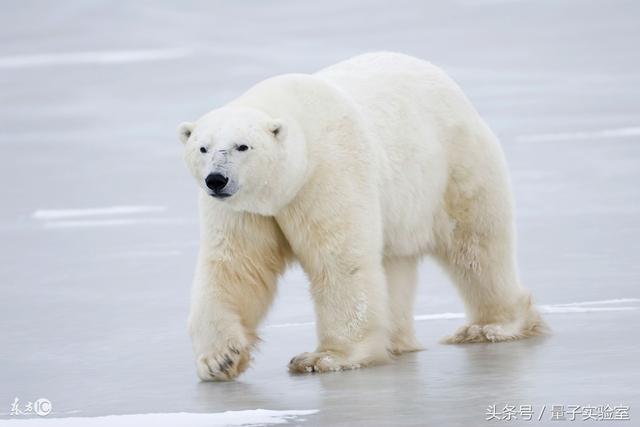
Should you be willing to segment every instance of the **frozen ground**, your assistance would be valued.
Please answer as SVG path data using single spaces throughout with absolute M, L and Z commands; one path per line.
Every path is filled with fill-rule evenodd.
M 11 403 L 50 399 L 54 411 L 46 418 L 124 415 L 128 417 L 70 421 L 69 425 L 159 424 L 238 422 L 238 414 L 247 414 L 246 422 L 316 425 L 483 425 L 489 405 L 528 405 L 548 424 L 552 405 L 629 406 L 632 425 L 640 422 L 639 334 L 640 300 L 640 2 L 558 1 L 347 2 L 331 0 L 319 2 L 118 2 L 77 0 L 59 2 L 27 1 L 2 4 L 0 16 L 0 314 L 0 425 L 29 425 L 26 415 L 10 415 Z M 518 206 L 519 257 L 522 279 L 544 307 L 554 334 L 546 338 L 494 345 L 443 346 L 436 341 L 461 324 L 461 305 L 445 276 L 427 261 L 421 269 L 421 285 L 416 307 L 418 334 L 427 351 L 402 357 L 391 365 L 359 371 L 311 376 L 290 376 L 285 367 L 291 356 L 314 347 L 313 315 L 304 276 L 296 269 L 284 278 L 252 369 L 233 384 L 199 383 L 195 376 L 186 328 L 189 290 L 197 247 L 196 190 L 181 161 L 175 126 L 233 98 L 253 83 L 280 72 L 307 72 L 366 50 L 399 50 L 439 63 L 458 80 L 502 140 L 509 162 Z M 210 413 L 209 418 L 179 418 L 179 413 Z M 522 421 L 486 422 L 513 426 Z

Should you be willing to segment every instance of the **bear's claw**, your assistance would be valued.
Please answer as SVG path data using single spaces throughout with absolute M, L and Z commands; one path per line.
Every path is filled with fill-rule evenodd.
M 234 379 L 245 370 L 248 366 L 250 359 L 248 350 L 240 350 L 234 347 L 228 347 L 226 352 L 218 353 L 209 353 L 200 355 L 197 360 L 198 376 L 205 381 L 228 381 Z

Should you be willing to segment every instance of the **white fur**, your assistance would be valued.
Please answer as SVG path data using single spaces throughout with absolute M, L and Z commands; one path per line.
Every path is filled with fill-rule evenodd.
M 203 379 L 231 380 L 247 367 L 257 328 L 273 298 L 278 278 L 290 260 L 299 260 L 310 280 L 317 318 L 318 348 L 290 360 L 292 372 L 328 371 L 355 368 L 388 360 L 389 354 L 421 349 L 414 335 L 412 311 L 415 293 L 417 264 L 423 255 L 432 255 L 448 270 L 465 304 L 469 324 L 458 330 L 447 342 L 503 341 L 541 333 L 544 325 L 517 276 L 511 194 L 504 158 L 499 143 L 457 85 L 436 66 L 408 56 L 390 53 L 361 55 L 310 75 L 295 74 L 279 76 L 263 81 L 229 104 L 179 128 L 188 167 L 200 186 L 201 246 L 194 287 L 190 326 L 199 375 Z M 221 171 L 229 177 L 230 198 L 210 198 L 204 180 L 209 173 Z M 245 143 L 252 148 L 242 153 L 233 148 Z

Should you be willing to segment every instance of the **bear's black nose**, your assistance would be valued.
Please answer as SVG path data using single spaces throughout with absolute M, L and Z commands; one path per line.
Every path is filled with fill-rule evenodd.
M 206 186 L 210 189 L 216 193 L 223 189 L 227 184 L 229 179 L 223 175 L 219 173 L 212 173 L 207 176 L 205 180 Z

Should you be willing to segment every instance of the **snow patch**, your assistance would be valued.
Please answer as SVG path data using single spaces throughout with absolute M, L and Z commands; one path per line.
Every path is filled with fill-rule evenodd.
M 0 69 L 46 67 L 50 66 L 95 64 L 102 65 L 118 64 L 153 61 L 180 59 L 193 54 L 193 49 L 177 48 L 170 49 L 155 49 L 133 50 L 111 51 L 98 51 L 78 52 L 31 54 L 7 56 L 0 57 Z
M 297 323 L 291 323 L 277 324 L 267 325 L 267 327 L 272 328 L 282 328 L 308 326 L 314 326 L 316 322 L 301 322 Z
M 148 214 L 161 213 L 167 210 L 167 206 L 126 206 L 117 206 L 93 208 L 67 209 L 45 209 L 37 210 L 31 214 L 31 218 L 42 222 L 43 228 L 76 228 L 99 227 L 110 227 L 136 225 L 150 225 L 179 224 L 189 222 L 183 218 L 140 217 L 139 214 Z M 96 217 L 107 217 L 105 218 L 94 218 Z
M 599 312 L 624 311 L 628 311 L 637 310 L 637 307 L 582 307 L 560 306 L 544 306 L 538 306 L 541 313 L 546 314 L 555 314 L 576 313 Z
M 620 299 L 598 300 L 597 301 L 575 302 L 571 303 L 555 304 L 555 306 L 576 306 L 593 305 L 608 304 L 631 303 L 636 303 L 640 302 L 640 299 L 634 298 L 622 298 Z
M 88 220 L 58 221 L 44 222 L 44 228 L 76 228 L 99 227 L 109 227 L 135 225 L 152 225 L 175 224 L 185 223 L 186 220 L 179 218 L 125 218 L 121 219 Z
M 444 312 L 446 313 L 427 314 L 414 316 L 415 321 L 430 320 L 454 319 L 464 318 L 465 317 L 464 313 L 450 312 Z
M 135 427 L 141 426 L 168 427 L 178 426 L 201 427 L 211 427 L 261 425 L 287 424 L 291 421 L 300 421 L 303 416 L 316 414 L 319 410 L 274 410 L 256 409 L 254 410 L 230 411 L 219 413 L 162 413 L 144 414 L 114 415 L 95 417 L 42 418 L 0 420 L 0 427 L 18 427 L 22 426 L 45 427 Z
M 155 213 L 167 211 L 167 206 L 113 206 L 111 207 L 75 209 L 65 209 L 37 210 L 32 214 L 32 218 L 40 220 L 51 220 L 82 217 L 91 216 L 120 215 L 126 214 Z
M 636 310 L 640 307 L 630 306 L 588 307 L 584 306 L 599 305 L 624 304 L 631 304 L 640 302 L 640 299 L 632 298 L 614 299 L 578 302 L 549 305 L 538 305 L 537 308 L 544 314 L 564 314 L 577 313 L 600 312 L 631 311 Z M 465 314 L 461 312 L 446 312 L 442 313 L 426 314 L 413 316 L 416 321 L 458 319 L 465 318 Z M 302 322 L 298 323 L 289 323 L 268 325 L 267 327 L 272 328 L 305 327 L 314 326 L 316 322 Z
M 589 131 L 584 131 L 561 133 L 535 134 L 531 135 L 525 135 L 516 137 L 516 141 L 521 142 L 569 141 L 574 140 L 590 139 L 609 138 L 620 138 L 640 136 L 640 127 L 623 127 L 625 128 L 608 129 Z

